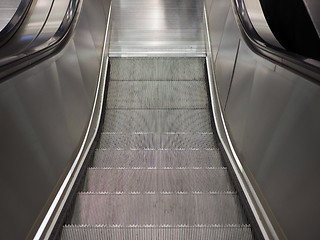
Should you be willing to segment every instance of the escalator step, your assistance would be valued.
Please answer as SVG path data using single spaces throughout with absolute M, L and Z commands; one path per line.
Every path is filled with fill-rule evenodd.
M 214 167 L 223 167 L 225 166 L 221 160 L 220 152 L 216 149 L 208 150 L 142 150 L 124 150 L 100 149 L 96 150 L 93 164 L 94 167 L 129 168 L 135 168 L 139 167 L 146 168 L 182 168 L 180 167 L 188 168 L 199 167 L 197 168 Z
M 106 112 L 103 129 L 104 132 L 191 132 L 212 132 L 212 129 L 210 115 L 208 109 L 181 110 L 177 109 L 170 110 L 166 109 L 162 110 L 141 110 L 133 109 L 135 110 L 108 109 Z
M 173 80 L 177 81 L 182 80 L 200 80 L 204 81 L 206 79 L 205 72 L 205 58 L 112 58 L 110 69 L 111 81 L 116 81 L 131 80 L 135 81 L 152 80 L 163 81 Z
M 134 194 L 85 193 L 79 193 L 76 200 L 73 215 L 70 224 L 106 225 L 160 225 L 193 225 L 220 224 L 224 225 L 229 224 L 246 224 L 247 222 L 239 202 L 238 196 L 231 191 L 230 193 L 204 194 L 155 194 L 151 193 L 145 194 Z
M 206 85 L 205 81 L 110 81 L 108 86 L 107 105 L 107 109 L 167 109 L 186 108 L 190 109 L 201 108 L 208 108 L 208 103 Z
M 185 192 L 189 193 L 196 192 L 202 192 L 206 193 L 215 192 L 226 192 L 235 191 L 229 179 L 228 171 L 224 168 L 206 169 L 113 169 L 89 168 L 87 174 L 83 191 L 88 192 L 110 192 L 108 193 L 122 192 L 127 193 L 138 192 L 142 193 L 153 192 L 159 193 L 164 192 L 168 193 Z
M 195 58 L 122 58 L 111 59 L 110 75 L 103 129 L 101 134 L 92 165 L 87 171 L 82 190 L 77 196 L 73 206 L 73 213 L 62 232 L 61 239 L 126 239 L 131 240 L 167 239 L 171 240 L 178 239 L 222 239 L 253 239 L 250 226 L 216 144 L 211 124 L 206 83 L 205 59 Z
M 61 240 L 68 240 L 72 239 L 83 240 L 99 240 L 103 239 L 118 240 L 151 240 L 149 239 L 158 240 L 206 240 L 210 239 L 219 240 L 229 240 L 233 239 L 242 240 L 253 240 L 250 225 L 234 225 L 192 226 L 120 226 L 86 226 L 68 225 L 63 227 L 61 238 Z
M 103 133 L 102 132 L 98 149 L 164 149 L 216 149 L 217 147 L 214 141 L 212 133 L 181 133 L 177 134 L 161 133 L 154 134 L 154 133 Z

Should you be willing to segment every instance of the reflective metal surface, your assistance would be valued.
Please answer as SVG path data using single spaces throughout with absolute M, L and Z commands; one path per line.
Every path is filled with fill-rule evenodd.
M 15 9 L 14 14 L 11 9 L 9 12 L 11 12 L 10 15 L 13 14 L 10 19 L 6 19 L 5 25 L 3 25 L 3 27 L 0 32 L 0 47 L 7 43 L 10 39 L 15 33 L 23 22 L 32 4 L 32 0 L 23 0 L 19 1 L 19 3 L 15 1 L 10 1 L 10 5 L 12 8 L 13 4 L 17 4 L 19 5 L 15 5 Z M 5 1 L 1 3 L 4 5 L 9 4 Z M 2 14 L 1 12 L 0 16 L 4 15 L 8 14 L 6 13 Z M 0 10 L 1 11 L 6 11 L 6 7 L 5 9 Z
M 299 75 L 263 58 L 255 53 L 247 45 L 238 28 L 234 14 L 229 14 L 226 21 L 222 23 L 212 22 L 213 17 L 209 15 L 209 30 L 211 37 L 222 32 L 221 41 L 218 48 L 214 49 L 216 45 L 212 44 L 212 60 L 216 55 L 215 68 L 215 74 L 221 108 L 226 110 L 219 114 L 225 119 L 225 127 L 229 134 L 235 156 L 239 159 L 237 163 L 250 179 L 257 195 L 264 206 L 266 213 L 276 232 L 276 237 L 292 239 L 315 239 L 320 235 L 319 228 L 319 218 L 320 214 L 318 206 L 320 199 L 319 191 L 315 190 L 320 180 L 318 172 L 320 151 L 318 146 L 320 133 L 320 113 L 319 109 L 320 99 L 320 86 Z M 223 4 L 227 1 L 221 0 L 213 0 L 210 15 L 217 1 Z M 230 3 L 230 13 L 234 11 Z
M 208 21 L 212 23 L 209 25 L 210 31 L 213 31 L 213 29 L 216 29 L 215 34 L 211 36 L 211 44 L 214 58 L 216 58 L 217 52 L 220 44 L 223 31 L 226 19 L 229 11 L 229 7 L 230 3 L 227 1 L 222 1 L 212 0 L 211 3 L 211 10 L 207 12 Z
M 45 2 L 36 1 L 36 5 L 32 5 L 23 23 L 19 29 L 13 36 L 0 50 L 1 57 L 0 62 L 0 80 L 3 80 L 11 74 L 45 57 L 54 51 L 62 41 L 72 26 L 72 21 L 75 17 L 80 0 L 74 0 L 68 1 L 60 0 L 56 0 L 54 1 L 46 1 L 47 4 L 45 9 L 41 9 L 41 5 Z M 43 11 L 46 10 L 47 16 L 43 15 L 42 22 L 37 20 L 39 12 Z M 28 28 L 33 25 L 38 27 L 30 31 L 34 31 L 33 33 L 28 32 Z M 38 11 L 33 11 L 33 9 L 38 9 Z
M 205 49 L 203 37 L 203 4 L 202 0 L 198 1 L 191 0 L 181 1 L 159 0 L 114 0 L 112 4 L 113 5 L 112 24 L 112 35 L 110 47 L 110 56 L 205 56 Z
M 1 0 L 0 3 L 0 33 L 4 27 L 8 24 L 14 15 L 21 1 L 22 0 Z
M 90 0 L 92 1 L 83 1 L 82 9 L 72 38 L 63 50 L 57 55 L 24 72 L 23 72 L 0 84 L 0 148 L 2 163 L 0 171 L 0 185 L 2 189 L 0 204 L 1 215 L 0 219 L 1 231 L 0 235 L 2 239 L 24 239 L 49 197 L 64 169 L 74 161 L 86 130 L 92 109 L 98 78 L 107 13 L 107 7 L 110 1 Z M 34 26 L 40 26 L 45 16 L 40 10 L 39 23 Z M 27 25 L 29 30 L 33 26 Z
M 318 35 L 320 39 L 320 2 L 317 0 L 303 0 L 304 3 L 311 19 L 318 34 Z
M 254 0 L 244 0 L 245 8 L 246 8 L 251 22 L 257 32 L 261 38 L 262 38 L 267 42 L 272 45 L 283 49 L 282 45 L 280 44 L 273 34 L 266 20 L 261 7 L 260 1 Z
M 220 50 L 216 49 L 217 53 L 216 57 L 215 62 L 216 63 L 214 67 L 218 86 L 220 91 L 220 100 L 224 110 L 229 94 L 229 90 L 234 72 L 234 68 L 236 60 L 238 48 L 240 43 L 239 42 L 239 32 L 237 29 L 236 22 L 230 17 L 234 14 L 231 8 L 229 8 L 227 19 L 225 23 L 225 33 L 221 34 L 221 42 L 219 46 Z M 219 10 L 217 8 L 216 12 Z
M 63 19 L 65 16 L 67 12 L 68 6 L 70 3 L 70 1 L 60 1 L 54 0 L 50 11 L 50 14 L 47 19 L 45 24 L 41 30 L 41 32 L 37 37 L 36 41 L 31 44 L 34 46 L 40 45 L 42 43 L 43 43 L 49 39 L 56 33 L 59 28 L 61 24 Z
M 320 61 L 313 59 L 309 59 L 303 56 L 277 47 L 266 41 L 258 34 L 250 18 L 249 12 L 246 8 L 245 4 L 245 0 L 233 0 L 232 3 L 235 9 L 235 14 L 237 21 L 241 26 L 241 32 L 244 37 L 244 39 L 253 51 L 264 58 L 269 59 L 286 68 L 292 71 L 297 72 L 301 75 L 313 81 L 318 82 L 320 81 Z M 265 30 L 263 34 L 268 34 Z
M 0 49 L 0 53 L 2 57 L 2 62 L 4 57 L 11 56 L 15 53 L 14 56 L 18 55 L 22 51 L 36 38 L 41 31 L 42 28 L 50 11 L 51 6 L 53 2 L 52 0 L 38 0 L 33 2 L 27 15 L 22 25 L 19 30 L 11 39 L 7 44 Z

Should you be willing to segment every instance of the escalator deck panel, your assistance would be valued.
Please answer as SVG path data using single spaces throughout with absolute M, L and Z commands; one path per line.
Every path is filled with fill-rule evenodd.
M 62 231 L 61 239 L 208 239 L 253 239 L 250 226 L 242 208 L 236 191 L 230 179 L 227 169 L 221 159 L 220 153 L 214 140 L 209 109 L 204 58 L 117 58 L 111 59 L 106 108 L 102 130 L 92 165 L 87 171 L 83 189 L 77 195 L 72 217 Z

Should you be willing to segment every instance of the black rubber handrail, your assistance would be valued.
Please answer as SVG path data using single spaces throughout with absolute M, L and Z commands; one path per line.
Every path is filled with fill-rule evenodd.
M 2 30 L 0 33 L 0 47 L 4 45 L 13 35 L 19 28 L 24 20 L 26 16 L 33 1 L 34 0 L 21 0 L 21 1 L 15 13 L 9 22 Z
M 19 55 L 15 55 L 7 57 L 6 59 L 2 59 L 2 63 L 0 66 L 0 83 L 9 79 L 12 75 L 20 72 L 29 68 L 33 66 L 41 60 L 45 59 L 56 53 L 63 48 L 64 45 L 67 41 L 72 31 L 71 30 L 75 25 L 73 20 L 78 16 L 79 6 L 82 0 L 70 0 L 66 13 L 59 27 L 52 37 L 43 43 L 41 40 L 38 45 L 36 38 L 32 45 L 32 46 L 24 50 L 23 53 L 19 53 Z
M 260 37 L 254 28 L 250 19 L 249 15 L 245 6 L 244 0 L 233 0 L 236 16 L 237 16 L 240 29 L 245 41 L 251 50 L 259 55 L 300 75 L 305 78 L 314 82 L 320 85 L 320 63 L 318 60 L 307 58 L 298 54 L 279 48 L 270 44 Z

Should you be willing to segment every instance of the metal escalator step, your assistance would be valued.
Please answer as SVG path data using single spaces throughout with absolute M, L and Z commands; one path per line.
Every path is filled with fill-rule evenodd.
M 99 149 L 160 149 L 215 149 L 217 148 L 213 138 L 213 133 L 178 133 L 180 134 L 170 133 L 102 133 L 99 144 Z
M 110 81 L 108 86 L 107 103 L 107 109 L 161 109 L 190 108 L 208 108 L 208 103 L 206 85 L 205 81 Z
M 82 224 L 95 225 L 99 224 L 110 225 L 186 225 L 235 224 L 248 224 L 243 212 L 238 197 L 235 193 L 211 194 L 127 194 L 89 193 L 79 193 L 76 200 L 73 214 L 70 224 Z
M 225 166 L 221 160 L 220 152 L 216 149 L 208 150 L 122 150 L 102 149 L 98 149 L 95 153 L 93 164 L 94 167 L 129 168 L 134 168 L 138 167 L 147 168 L 179 168 L 183 167 L 187 168 L 200 167 L 198 168 L 213 167 L 223 167 Z
M 62 231 L 61 240 L 69 240 L 73 239 L 82 240 L 99 240 L 103 239 L 118 240 L 171 240 L 207 240 L 211 239 L 218 240 L 229 240 L 233 239 L 242 240 L 253 240 L 253 238 L 250 225 L 228 225 L 184 226 L 92 226 L 88 225 L 84 226 L 80 225 L 65 225 Z
M 234 191 L 234 188 L 231 183 L 226 168 L 182 169 L 147 169 L 143 168 L 135 169 L 117 169 L 89 168 L 86 177 L 83 192 L 107 192 L 111 193 L 120 192 L 128 193 L 135 192 L 145 193 L 150 192 L 154 192 L 159 193 L 164 192 L 168 193 L 185 192 L 189 193 L 196 192 L 210 193 L 211 192 L 227 192 Z
M 213 138 L 213 133 L 198 133 L 192 134 L 186 133 L 180 134 L 182 133 L 176 134 L 172 133 L 174 134 L 161 134 L 161 149 L 210 149 L 217 148 Z
M 177 109 L 149 110 L 141 110 L 133 109 L 135 110 L 108 109 L 106 111 L 103 129 L 104 132 L 191 132 L 212 132 L 210 114 L 208 109 L 194 109 L 190 110 L 180 109 L 182 110 Z
M 167 80 L 200 80 L 204 81 L 206 79 L 205 72 L 205 58 L 112 58 L 110 62 L 110 80 L 132 80 L 136 81 L 145 80 L 160 80 L 158 81 Z

